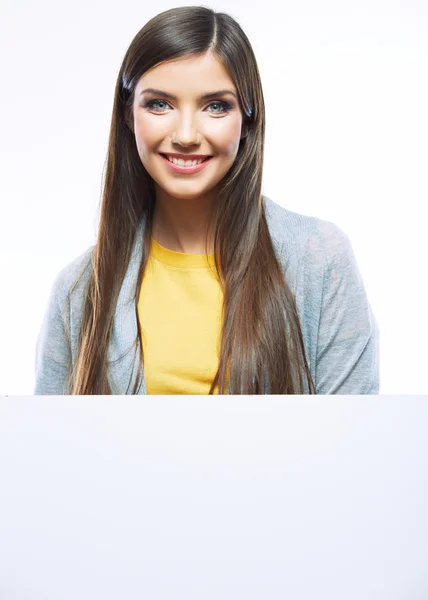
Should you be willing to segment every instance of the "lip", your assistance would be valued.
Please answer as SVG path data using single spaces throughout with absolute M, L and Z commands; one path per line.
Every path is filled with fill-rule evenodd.
M 165 153 L 159 153 L 161 154 L 169 156 L 174 158 L 186 160 L 191 159 L 189 160 L 200 159 L 205 159 L 210 157 L 212 155 L 208 155 L 188 154 L 181 154 L 172 152 L 169 152 Z
M 163 161 L 174 171 L 178 173 L 185 174 L 191 174 L 196 173 L 200 171 L 205 168 L 212 158 L 211 156 L 206 160 L 201 163 L 196 165 L 193 167 L 185 167 L 177 165 L 169 161 L 163 154 L 159 154 Z

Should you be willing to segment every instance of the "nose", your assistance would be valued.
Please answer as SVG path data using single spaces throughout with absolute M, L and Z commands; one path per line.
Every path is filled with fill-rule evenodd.
M 201 133 L 200 133 L 197 120 L 193 114 L 187 113 L 189 114 L 184 115 L 175 122 L 175 130 L 172 134 L 172 141 L 185 147 L 199 144 L 201 140 Z

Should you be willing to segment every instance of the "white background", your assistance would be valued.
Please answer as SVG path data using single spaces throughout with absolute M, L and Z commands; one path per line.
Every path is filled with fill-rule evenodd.
M 0 596 L 2 600 L 274 600 L 426 600 L 428 596 L 428 398 L 384 396 L 342 396 L 285 396 L 75 397 L 8 398 L 0 401 Z
M 426 377 L 428 326 L 427 242 L 428 86 L 428 3 L 422 0 L 401 2 L 388 0 L 253 2 L 212 2 L 208 6 L 231 14 L 242 25 L 253 46 L 261 73 L 267 113 L 266 148 L 263 193 L 290 210 L 333 221 L 348 233 L 381 331 L 381 393 L 427 393 Z M 154 15 L 181 3 L 78 0 L 72 3 L 45 1 L 2 0 L 0 31 L 1 78 L 0 83 L 1 170 L 0 255 L 1 279 L 0 312 L 0 394 L 31 394 L 33 389 L 35 345 L 53 280 L 61 269 L 95 242 L 102 177 L 107 148 L 114 88 L 121 61 L 134 35 Z

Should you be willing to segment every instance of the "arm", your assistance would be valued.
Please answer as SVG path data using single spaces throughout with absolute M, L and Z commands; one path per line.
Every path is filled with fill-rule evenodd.
M 67 382 L 71 365 L 71 354 L 66 329 L 70 331 L 69 322 L 70 306 L 68 293 L 62 281 L 61 272 L 54 282 L 42 325 L 37 339 L 36 350 L 35 386 L 34 395 L 68 395 Z
M 332 228 L 324 241 L 325 263 L 323 282 L 323 293 L 318 335 L 315 384 L 318 394 L 379 394 L 379 328 L 369 303 L 362 278 L 348 236 L 338 227 L 331 224 Z

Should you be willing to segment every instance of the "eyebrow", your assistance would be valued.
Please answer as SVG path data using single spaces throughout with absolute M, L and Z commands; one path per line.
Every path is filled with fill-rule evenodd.
M 208 99 L 220 96 L 227 95 L 227 94 L 232 95 L 236 98 L 236 94 L 229 90 L 219 90 L 221 91 L 211 92 L 203 95 L 198 99 L 203 100 Z M 150 93 L 163 96 L 172 100 L 177 100 L 177 97 L 172 94 L 159 90 L 151 88 L 148 88 L 140 92 L 140 96 L 146 93 Z

